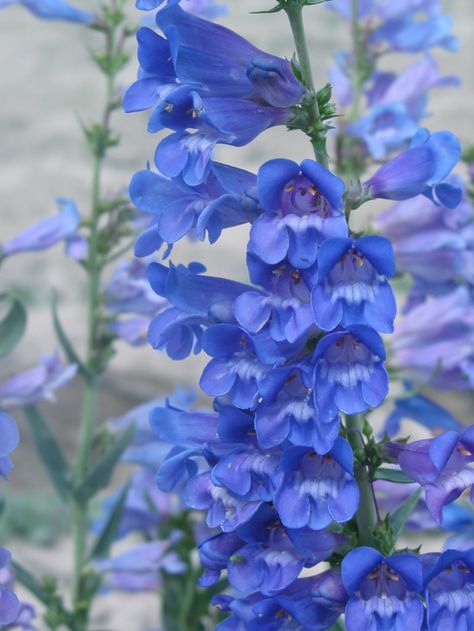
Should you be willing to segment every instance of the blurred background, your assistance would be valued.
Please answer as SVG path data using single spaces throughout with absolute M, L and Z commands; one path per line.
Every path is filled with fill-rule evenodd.
M 0 210 L 2 214 L 1 241 L 5 241 L 34 222 L 56 212 L 55 197 L 74 197 L 83 216 L 89 213 L 91 166 L 78 121 L 92 122 L 102 108 L 103 80 L 88 56 L 101 36 L 70 24 L 40 21 L 18 6 L 0 12 Z M 7 261 L 1 270 L 1 288 L 15 288 L 30 308 L 27 334 L 13 355 L 0 365 L 0 379 L 34 365 L 39 356 L 51 352 L 56 346 L 50 314 L 51 291 L 59 290 L 62 321 L 77 348 L 83 348 L 85 327 L 83 307 L 84 277 L 76 263 L 64 257 L 61 245 L 49 251 Z M 59 506 L 50 498 L 49 485 L 41 471 L 23 425 L 21 445 L 14 455 L 15 468 L 9 484 L 1 486 L 12 507 L 0 531 L 2 541 L 11 534 L 25 536 L 16 547 L 26 564 L 33 562 L 47 569 L 53 566 L 66 576 L 68 569 L 60 563 L 68 542 L 68 526 Z M 147 347 L 131 349 L 123 342 L 104 383 L 100 406 L 103 420 L 118 415 L 145 400 L 170 391 L 176 384 L 196 385 L 204 358 L 191 358 L 177 363 Z M 424 122 L 433 131 L 447 128 L 457 134 L 464 144 L 474 142 L 472 121 L 474 86 L 472 34 L 474 7 L 472 0 L 444 0 L 445 9 L 454 17 L 454 32 L 462 45 L 458 54 L 434 50 L 443 74 L 458 74 L 463 87 L 432 90 L 430 98 L 431 117 Z M 121 144 L 112 150 L 104 174 L 104 189 L 112 193 L 126 188 L 132 174 L 152 158 L 158 137 L 147 134 L 145 115 L 115 112 L 113 125 L 121 134 Z M 290 58 L 294 50 L 285 14 L 249 15 L 249 11 L 272 7 L 272 0 L 230 0 L 230 14 L 221 21 L 266 51 Z M 174 262 L 202 261 L 211 273 L 246 281 L 245 254 L 248 226 L 225 232 L 217 244 L 181 242 L 174 248 L 171 258 Z M 299 160 L 312 154 L 310 145 L 300 133 L 279 129 L 269 130 L 245 148 L 218 148 L 218 159 L 252 171 L 270 157 L 285 157 Z M 326 82 L 328 69 L 336 51 L 349 46 L 349 30 L 339 17 L 321 6 L 306 10 L 307 27 L 318 88 Z M 43 406 L 68 453 L 72 453 L 77 428 L 81 386 L 73 384 L 59 393 L 57 404 Z M 145 629 L 153 623 L 153 614 L 140 597 L 131 598 L 125 618 L 122 611 L 107 627 L 116 631 Z M 124 88 L 133 81 L 136 65 L 134 39 L 129 42 L 132 61 L 122 76 Z M 412 60 L 412 56 L 395 55 L 387 59 L 387 66 L 403 67 Z M 76 0 L 75 5 L 93 11 L 95 0 Z M 141 16 L 130 2 L 130 14 L 137 23 Z M 37 551 L 34 542 L 55 546 Z M 380 206 L 372 202 L 368 212 L 376 212 Z

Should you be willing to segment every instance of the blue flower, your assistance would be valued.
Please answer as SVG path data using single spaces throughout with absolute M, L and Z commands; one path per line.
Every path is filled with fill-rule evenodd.
M 342 238 L 328 239 L 321 244 L 318 255 L 318 263 L 316 279 L 312 294 L 312 305 L 315 322 L 321 329 L 329 331 L 340 325 L 345 327 L 361 324 L 367 325 L 380 332 L 392 332 L 396 308 L 394 296 L 387 279 L 395 274 L 395 262 L 390 242 L 382 237 L 374 236 L 366 236 L 355 240 Z
M 407 419 L 413 420 L 433 430 L 437 429 L 452 430 L 458 431 L 462 429 L 462 425 L 448 410 L 424 396 L 419 394 L 395 400 L 395 407 L 387 418 L 384 427 L 384 432 L 390 436 L 394 436 L 399 433 L 402 420 Z
M 308 366 L 303 366 L 293 369 L 289 368 L 273 369 L 264 379 L 260 387 L 262 398 L 255 411 L 255 428 L 259 445 L 263 448 L 270 448 L 280 445 L 288 439 L 293 445 L 311 447 L 319 454 L 324 454 L 331 450 L 338 435 L 339 429 L 339 417 L 321 419 L 313 403 L 311 383 L 311 374 Z
M 343 611 L 346 600 L 346 595 L 337 570 L 329 570 L 315 576 L 299 579 L 278 594 L 270 598 L 259 595 L 254 595 L 240 600 L 227 596 L 216 597 L 213 601 L 220 609 L 231 612 L 231 616 L 227 618 L 216 627 L 216 631 L 258 631 L 262 629 L 270 631 L 326 631 L 339 617 Z
M 92 13 L 79 9 L 69 4 L 63 0 L 0 0 L 0 9 L 15 4 L 20 4 L 30 11 L 36 16 L 42 19 L 53 20 L 61 20 L 86 24 L 91 24 L 96 20 L 96 16 Z
M 0 475 L 6 479 L 13 466 L 9 455 L 16 449 L 19 443 L 19 430 L 14 420 L 9 415 L 2 411 L 0 411 Z
M 319 341 L 313 357 L 315 364 L 313 382 L 315 403 L 321 417 L 332 418 L 340 411 L 349 414 L 357 414 L 382 403 L 388 393 L 388 376 L 384 367 L 385 352 L 382 340 L 374 330 L 362 325 L 354 325 L 343 331 L 338 331 L 328 334 Z
M 172 574 L 180 574 L 186 571 L 186 566 L 175 552 L 169 550 L 172 544 L 179 540 L 179 535 L 175 534 L 169 540 L 148 542 L 140 544 L 112 558 L 101 560 L 95 562 L 95 570 L 103 575 L 102 586 L 104 590 L 120 590 L 130 592 L 156 591 L 161 584 L 160 569 Z
M 393 244 L 398 271 L 410 273 L 429 290 L 428 284 L 433 286 L 433 293 L 444 284 L 454 282 L 461 277 L 472 284 L 474 277 L 473 219 L 473 207 L 465 193 L 463 199 L 455 209 L 450 209 L 441 204 L 436 204 L 422 195 L 411 200 L 399 202 L 376 217 L 375 224 Z M 455 179 L 454 184 L 459 184 Z
M 468 631 L 474 626 L 474 549 L 464 551 L 448 550 L 441 554 L 429 554 L 422 557 L 424 564 L 424 573 L 425 593 L 427 609 L 427 630 L 434 631 L 451 628 L 461 631 Z
M 423 605 L 418 595 L 422 590 L 422 568 L 419 560 L 414 554 L 402 553 L 389 557 L 385 557 L 373 548 L 360 547 L 350 551 L 343 560 L 341 576 L 343 585 L 350 597 L 345 612 L 345 623 L 348 631 L 388 631 L 388 629 L 400 629 L 418 631 L 422 628 L 423 618 Z
M 20 603 L 16 595 L 6 586 L 0 583 L 0 623 L 2 626 L 11 624 L 15 621 L 20 610 Z M 0 569 L 4 571 L 9 569 L 11 559 L 11 555 L 3 546 L 0 550 Z
M 448 176 L 460 158 L 461 152 L 459 141 L 451 132 L 436 132 L 431 134 L 425 129 L 420 129 L 414 138 L 410 149 L 381 166 L 365 185 L 369 196 L 373 198 L 381 198 L 397 200 L 408 199 L 420 194 L 426 195 L 436 203 L 440 203 L 450 208 L 456 207 L 461 200 L 462 192 L 458 187 L 445 181 Z
M 329 525 L 333 520 L 339 523 L 347 521 L 356 513 L 359 500 L 359 490 L 353 476 L 353 455 L 350 447 L 344 439 L 337 438 L 333 448 L 328 454 L 321 456 L 306 448 L 292 447 L 286 450 L 282 456 L 281 466 L 284 476 L 274 500 L 275 507 L 283 524 L 287 527 L 295 529 L 307 526 L 314 530 L 319 530 Z
M 138 33 L 140 69 L 138 81 L 130 87 L 124 98 L 125 111 L 136 111 L 153 107 L 148 129 L 153 132 L 165 128 L 173 129 L 175 133 L 161 141 L 156 151 L 155 162 L 159 170 L 170 178 L 182 173 L 185 182 L 191 186 L 199 184 L 205 180 L 210 171 L 210 162 L 214 148 L 219 143 L 240 146 L 247 144 L 268 127 L 287 123 L 292 116 L 292 107 L 299 103 L 306 91 L 293 74 L 289 62 L 259 50 L 230 30 L 194 16 L 177 6 L 168 6 L 157 14 L 157 22 L 167 39 L 162 38 L 148 29 L 141 29 Z
M 0 246 L 0 256 L 10 256 L 21 252 L 32 251 L 38 251 L 50 248 L 60 241 L 74 237 L 80 222 L 80 216 L 74 201 L 70 199 L 58 198 L 59 213 L 55 216 L 40 221 Z
M 213 162 L 208 178 L 200 185 L 191 188 L 180 178 L 171 180 L 147 170 L 140 171 L 133 176 L 129 190 L 131 200 L 138 209 L 151 214 L 154 220 L 155 238 L 159 248 L 162 241 L 174 243 L 193 230 L 202 241 L 208 232 L 210 243 L 215 242 L 223 229 L 239 225 L 248 221 L 248 214 L 242 204 L 247 192 L 255 186 L 256 180 L 254 175 L 246 171 Z M 148 247 L 145 255 L 149 254 Z
M 386 447 L 387 453 L 397 461 L 403 472 L 425 488 L 425 502 L 432 516 L 438 523 L 442 523 L 442 508 L 459 497 L 462 493 L 474 483 L 474 471 L 471 466 L 474 461 L 474 427 L 470 427 L 461 433 L 452 430 L 445 432 L 433 439 L 425 439 L 406 444 L 388 443 Z
M 258 196 L 260 204 L 264 211 L 252 226 L 250 238 L 253 252 L 267 264 L 276 264 L 288 257 L 291 264 L 297 268 L 307 268 L 314 264 L 317 256 L 318 246 L 326 237 L 347 237 L 347 226 L 343 211 L 343 201 L 344 185 L 343 181 L 312 160 L 305 160 L 299 165 L 289 160 L 275 159 L 266 163 L 260 168 L 257 178 Z
M 22 406 L 37 402 L 44 399 L 54 402 L 56 390 L 65 386 L 73 379 L 77 371 L 77 366 L 74 364 L 64 365 L 57 351 L 51 355 L 41 357 L 39 365 L 16 374 L 0 385 L 0 402 L 3 407 L 10 408 Z
M 263 334 L 252 338 L 240 327 L 230 324 L 216 324 L 206 330 L 203 336 L 203 347 L 207 354 L 213 358 L 203 371 L 200 381 L 200 385 L 204 392 L 211 396 L 218 396 L 227 395 L 235 406 L 243 409 L 252 408 L 256 405 L 259 395 L 261 382 L 271 369 L 272 365 L 283 362 L 284 357 L 271 339 Z
M 423 303 L 412 308 L 396 326 L 392 342 L 393 358 L 402 375 L 411 380 L 428 383 L 443 390 L 466 390 L 471 388 L 474 381 L 474 317 L 472 292 L 462 286 L 444 295 L 432 298 Z
M 188 506 L 195 509 L 208 511 L 206 521 L 209 527 L 213 528 L 219 526 L 225 532 L 231 532 L 249 520 L 255 514 L 262 504 L 262 500 L 249 500 L 237 498 L 226 489 L 213 483 L 210 471 L 197 475 L 190 479 L 185 490 L 185 500 Z

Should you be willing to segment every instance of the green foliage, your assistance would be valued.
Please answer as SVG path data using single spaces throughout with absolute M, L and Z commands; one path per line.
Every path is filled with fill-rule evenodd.
M 115 539 L 121 522 L 123 509 L 129 489 L 129 485 L 125 485 L 119 495 L 113 508 L 108 515 L 107 519 L 99 535 L 98 536 L 91 552 L 91 558 L 102 558 L 108 555 L 111 546 Z
M 59 496 L 66 500 L 70 499 L 73 489 L 73 475 L 71 470 L 56 439 L 39 409 L 36 405 L 29 405 L 23 408 L 25 415 L 37 453 L 43 466 Z
M 0 304 L 5 308 L 6 314 L 0 322 L 0 359 L 10 354 L 20 341 L 24 334 L 26 328 L 27 318 L 26 311 L 22 303 L 19 299 L 6 293 L 0 294 Z
M 129 444 L 135 428 L 131 427 L 115 441 L 110 448 L 105 451 L 91 468 L 89 473 L 85 479 L 74 492 L 74 497 L 77 502 L 82 503 L 86 502 L 96 495 L 98 491 L 106 487 L 109 483 L 115 468 L 121 456 Z

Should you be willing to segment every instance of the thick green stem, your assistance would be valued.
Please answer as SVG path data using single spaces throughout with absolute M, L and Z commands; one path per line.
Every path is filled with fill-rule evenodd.
M 355 462 L 355 476 L 359 489 L 360 494 L 358 512 L 357 510 L 356 519 L 359 536 L 359 544 L 374 547 L 374 529 L 377 523 L 377 508 L 375 502 L 374 493 L 366 464 Z M 362 437 L 362 424 L 359 416 L 346 415 L 346 428 L 348 432 L 348 438 L 355 452 L 364 452 L 364 443 Z
M 328 157 L 326 147 L 325 133 L 318 130 L 320 123 L 320 112 L 315 90 L 315 86 L 310 58 L 305 33 L 303 17 L 303 6 L 289 6 L 284 9 L 288 16 L 295 44 L 303 82 L 312 94 L 312 99 L 310 115 L 310 135 L 316 159 L 322 165 L 327 168 L 328 164 Z

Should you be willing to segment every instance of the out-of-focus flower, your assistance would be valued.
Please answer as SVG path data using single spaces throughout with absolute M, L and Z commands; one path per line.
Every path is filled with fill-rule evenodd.
M 11 452 L 15 450 L 19 442 L 19 432 L 16 423 L 9 415 L 2 411 L 0 411 L 0 475 L 6 479 L 9 471 L 11 471 L 13 467 L 10 457 Z
M 64 240 L 67 244 L 69 239 L 76 239 L 76 232 L 80 222 L 80 216 L 74 201 L 70 199 L 58 198 L 57 202 L 59 207 L 59 211 L 57 215 L 45 219 L 35 224 L 0 246 L 0 257 L 4 257 L 9 256 L 23 252 L 44 250 L 50 248 L 60 241 Z
M 97 19 L 93 13 L 82 10 L 74 6 L 69 4 L 63 0 L 0 0 L 0 9 L 8 6 L 17 4 L 26 8 L 37 17 L 48 20 L 60 20 L 85 24 L 91 24 Z
M 16 595 L 11 591 L 12 583 L 12 577 L 10 569 L 11 554 L 4 548 L 0 548 L 0 625 L 4 628 L 15 621 L 20 610 L 20 603 Z
M 7 409 L 31 404 L 43 399 L 54 402 L 56 390 L 65 386 L 73 379 L 77 371 L 77 366 L 73 364 L 65 365 L 57 351 L 50 355 L 41 357 L 38 365 L 33 368 L 18 373 L 0 385 L 0 404 Z
M 169 551 L 170 547 L 180 539 L 180 532 L 174 532 L 168 541 L 156 541 L 140 544 L 115 557 L 97 561 L 94 568 L 104 576 L 102 586 L 105 591 L 116 589 L 130 592 L 145 591 L 155 591 L 161 584 L 160 572 L 162 569 L 169 573 L 180 574 L 186 570 L 186 566 L 175 552 Z

